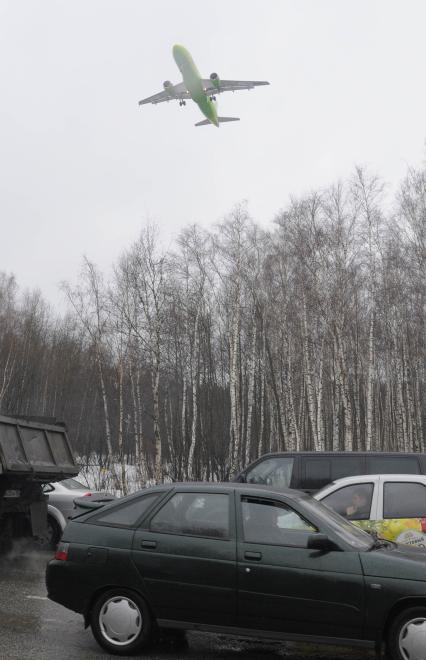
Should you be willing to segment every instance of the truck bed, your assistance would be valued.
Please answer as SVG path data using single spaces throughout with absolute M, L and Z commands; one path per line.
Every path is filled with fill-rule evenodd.
M 57 423 L 52 423 L 24 418 L 0 416 L 0 480 L 4 477 L 25 477 L 41 483 L 54 481 L 77 476 L 79 468 L 74 459 L 65 427 Z

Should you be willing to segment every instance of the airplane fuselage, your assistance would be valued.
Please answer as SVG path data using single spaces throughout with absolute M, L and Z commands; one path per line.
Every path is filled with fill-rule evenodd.
M 204 116 L 213 124 L 219 128 L 219 124 L 216 107 L 207 95 L 203 87 L 202 78 L 190 54 L 187 49 L 180 45 L 173 46 L 173 56 L 178 67 L 182 75 L 185 85 L 193 100 L 199 107 Z

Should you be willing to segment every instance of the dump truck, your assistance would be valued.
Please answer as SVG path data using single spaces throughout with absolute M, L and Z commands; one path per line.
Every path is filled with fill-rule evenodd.
M 72 452 L 65 425 L 53 418 L 17 416 L 18 417 L 0 416 L 0 553 L 8 552 L 14 538 L 31 537 L 38 539 L 41 544 L 48 539 L 47 523 L 48 499 L 43 490 L 43 484 L 77 476 L 79 469 Z

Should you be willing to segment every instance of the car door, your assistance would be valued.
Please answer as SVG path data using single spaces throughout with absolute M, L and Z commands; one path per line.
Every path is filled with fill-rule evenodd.
M 156 617 L 160 619 L 233 625 L 236 615 L 236 555 L 234 494 L 231 489 L 215 490 L 210 492 L 202 489 L 173 490 L 171 495 L 151 517 L 146 526 L 136 531 L 133 544 L 133 558 L 143 581 Z
M 310 635 L 359 638 L 362 634 L 364 598 L 364 582 L 358 552 L 332 550 L 327 552 L 307 549 L 307 537 L 320 531 L 295 509 L 277 498 L 259 497 L 239 492 L 236 499 L 238 520 L 237 555 L 238 577 L 238 625 L 245 628 L 254 628 Z M 278 518 L 278 522 L 272 521 L 274 509 Z
M 379 515 L 381 519 L 378 531 L 381 536 L 405 545 L 409 545 L 426 548 L 426 484 L 420 476 L 417 481 L 400 476 L 391 478 L 381 477 L 379 495 Z

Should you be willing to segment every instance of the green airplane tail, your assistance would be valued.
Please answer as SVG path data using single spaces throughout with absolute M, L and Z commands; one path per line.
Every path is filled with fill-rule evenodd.
M 229 122 L 234 121 L 239 121 L 240 119 L 241 118 L 229 117 L 218 117 L 218 122 L 221 123 Z M 212 124 L 211 120 L 206 119 L 204 120 L 199 122 L 194 125 L 196 126 L 202 126 Z

